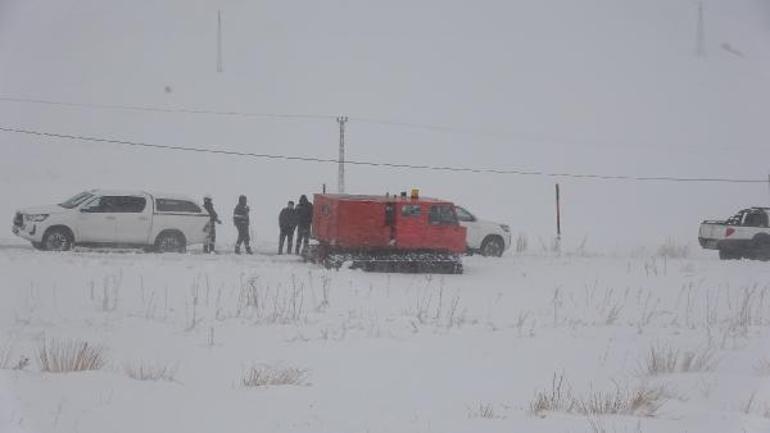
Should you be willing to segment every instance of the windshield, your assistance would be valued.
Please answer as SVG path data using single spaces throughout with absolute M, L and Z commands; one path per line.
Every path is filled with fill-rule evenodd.
M 746 214 L 747 210 L 741 210 L 741 211 L 726 220 L 726 224 L 729 225 L 741 225 L 743 221 L 744 215 Z
M 459 207 L 455 207 L 457 217 L 458 221 L 471 222 L 475 221 L 475 217 L 469 212 L 463 208 Z
M 86 192 L 82 192 L 59 204 L 59 206 L 67 209 L 71 209 L 76 207 L 85 201 L 93 197 L 93 194 Z

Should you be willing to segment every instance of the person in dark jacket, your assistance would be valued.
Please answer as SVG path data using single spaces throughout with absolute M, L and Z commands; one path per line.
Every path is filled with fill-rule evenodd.
M 247 205 L 247 199 L 245 195 L 241 195 L 235 208 L 233 214 L 233 220 L 238 232 L 238 237 L 235 246 L 235 253 L 240 255 L 240 245 L 244 243 L 247 254 L 252 254 L 252 251 L 250 247 L 249 222 L 249 208 Z
M 297 225 L 297 215 L 295 210 L 293 201 L 289 201 L 286 207 L 282 209 L 279 215 L 279 223 L 280 231 L 278 255 L 283 253 L 284 242 L 287 241 L 287 246 L 286 253 L 291 254 L 293 243 L 294 232 Z
M 205 195 L 203 207 L 209 214 L 209 221 L 206 227 L 207 237 L 203 247 L 204 253 L 215 253 L 216 231 L 215 225 L 222 223 L 218 216 L 217 212 L 214 209 L 211 197 Z
M 298 224 L 297 227 L 297 231 L 296 254 L 300 254 L 300 249 L 303 249 L 307 248 L 309 241 L 313 216 L 313 206 L 311 202 L 310 203 L 305 195 L 301 195 L 299 202 L 296 208 L 297 220 Z

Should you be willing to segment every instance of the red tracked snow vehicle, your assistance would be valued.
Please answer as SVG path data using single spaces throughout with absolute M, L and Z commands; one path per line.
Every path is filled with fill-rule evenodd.
M 403 193 L 399 196 L 352 195 L 342 194 L 314 194 L 313 237 L 318 243 L 310 246 L 304 253 L 306 259 L 331 268 L 338 268 L 348 261 L 352 268 L 360 268 L 369 271 L 394 272 L 463 273 L 460 255 L 466 251 L 466 229 L 459 225 L 453 202 L 429 198 L 420 198 L 414 190 L 410 198 Z

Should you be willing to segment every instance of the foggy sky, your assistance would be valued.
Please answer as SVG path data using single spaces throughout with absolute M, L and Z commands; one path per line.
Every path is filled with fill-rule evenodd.
M 616 175 L 766 178 L 769 171 L 768 114 L 770 58 L 767 2 L 757 0 L 705 1 L 706 57 L 695 57 L 696 3 L 687 0 L 613 1 L 340 1 L 312 2 L 182 1 L 142 2 L 0 0 L 0 95 L 100 104 L 120 104 L 251 112 L 348 115 L 348 159 Z M 567 245 L 575 246 L 587 238 L 589 249 L 625 248 L 641 244 L 653 246 L 670 236 L 681 242 L 696 242 L 697 224 L 704 218 L 725 217 L 744 206 L 770 204 L 768 185 L 679 184 L 579 180 L 348 167 L 348 192 L 381 193 L 420 188 L 424 194 L 455 200 L 483 217 L 510 224 L 514 232 L 527 233 L 534 248 L 554 235 L 553 183 L 561 182 L 564 199 L 564 228 Z M 98 187 L 131 188 L 213 195 L 220 214 L 229 215 L 239 193 L 249 195 L 257 239 L 274 243 L 278 210 L 287 200 L 336 185 L 336 165 L 247 159 L 122 148 L 118 146 L 0 134 L 0 214 L 10 219 L 15 208 L 57 201 L 84 189 Z M 332 158 L 337 154 L 337 124 L 332 120 L 286 120 L 86 109 L 0 102 L 0 125 L 164 144 Z M 451 127 L 451 132 L 366 123 L 355 117 Z M 223 15 L 223 73 L 216 71 L 216 10 Z M 224 242 L 233 237 L 234 228 L 221 229 Z M 724 49 L 725 44 L 743 53 L 742 57 Z

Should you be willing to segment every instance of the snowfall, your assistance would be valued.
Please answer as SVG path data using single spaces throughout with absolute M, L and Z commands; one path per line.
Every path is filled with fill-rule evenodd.
M 724 218 L 747 206 L 768 205 L 768 183 L 627 181 L 536 175 L 561 173 L 640 177 L 767 179 L 770 96 L 770 3 L 766 0 L 588 0 L 386 1 L 177 0 L 125 2 L 97 0 L 0 0 L 0 353 L 0 433 L 343 432 L 751 433 L 770 432 L 770 264 L 752 261 L 723 261 L 697 245 L 698 222 Z M 338 115 L 350 116 L 345 135 L 346 159 L 379 163 L 527 171 L 529 176 L 346 165 L 347 192 L 368 194 L 420 190 L 421 195 L 449 199 L 481 218 L 510 225 L 515 244 L 502 258 L 465 257 L 463 275 L 388 274 L 324 269 L 293 256 L 277 256 L 277 213 L 289 200 L 336 187 L 337 165 L 307 161 L 338 156 Z M 55 202 L 92 188 L 182 193 L 199 201 L 209 193 L 222 220 L 218 255 L 204 255 L 196 245 L 186 254 L 147 254 L 134 251 L 39 252 L 11 234 L 11 219 L 17 209 Z M 235 256 L 231 212 L 240 193 L 249 196 L 256 255 Z M 562 248 L 555 252 L 554 186 L 561 187 Z M 217 155 L 125 146 L 125 142 L 215 150 Z M 297 157 L 305 161 L 236 157 L 232 152 Z
M 716 257 L 674 258 L 656 254 L 620 257 L 548 252 L 510 253 L 501 258 L 466 257 L 464 275 L 419 275 L 366 273 L 359 270 L 325 270 L 293 256 L 279 256 L 262 251 L 253 256 L 108 252 L 41 253 L 25 247 L 0 248 L 3 289 L 0 295 L 0 326 L 3 350 L 0 354 L 0 430 L 12 432 L 252 432 L 476 432 L 480 431 L 627 432 L 762 432 L 770 430 L 770 269 L 765 262 L 720 262 Z M 96 370 L 64 373 L 41 372 L 41 353 L 66 343 L 86 343 L 98 352 L 103 364 Z M 628 406 L 623 400 L 637 392 L 648 396 Z M 666 359 L 661 367 L 652 361 L 653 352 Z

